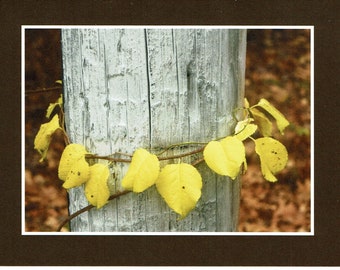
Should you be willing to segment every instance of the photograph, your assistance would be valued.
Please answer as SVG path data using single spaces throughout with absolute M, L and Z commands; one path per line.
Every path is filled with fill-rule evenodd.
M 184 26 L 139 25 L 134 26 L 61 25 L 21 25 L 22 71 L 22 235 L 165 235 L 202 236 L 206 235 L 269 236 L 314 236 L 314 26 L 219 26 L 188 25 Z

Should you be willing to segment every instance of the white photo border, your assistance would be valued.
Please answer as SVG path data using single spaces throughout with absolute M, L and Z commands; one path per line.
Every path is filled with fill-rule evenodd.
M 22 184 L 21 193 L 21 235 L 43 235 L 48 236 L 52 235 L 59 236 L 65 235 L 70 236 L 76 235 L 81 236 L 123 235 L 132 236 L 157 236 L 161 235 L 168 236 L 253 236 L 314 236 L 314 25 L 308 25 L 257 25 L 187 25 L 183 26 L 177 25 L 21 25 L 21 130 L 22 137 L 21 144 L 21 178 Z M 106 29 L 110 28 L 115 29 L 119 28 L 132 29 L 154 29 L 158 28 L 165 29 L 250 29 L 258 30 L 271 29 L 303 29 L 310 30 L 310 99 L 311 121 L 310 145 L 311 157 L 310 155 L 311 163 L 310 170 L 311 176 L 310 203 L 310 216 L 311 228 L 310 232 L 26 232 L 25 229 L 25 31 L 33 29 L 73 29 L 71 28 L 84 29 L 94 28 L 97 29 Z

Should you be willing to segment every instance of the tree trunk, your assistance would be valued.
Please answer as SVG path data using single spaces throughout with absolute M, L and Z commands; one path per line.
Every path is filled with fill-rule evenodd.
M 92 153 L 107 155 L 117 152 L 131 153 L 141 147 L 158 151 L 170 145 L 183 142 L 205 142 L 231 134 L 235 125 L 232 115 L 233 110 L 242 104 L 244 93 L 246 30 L 210 29 L 143 29 L 139 28 L 115 29 L 66 29 L 62 30 L 64 100 L 66 129 L 72 142 L 82 144 Z M 195 209 L 183 220 L 178 220 L 178 215 L 169 208 L 153 186 L 141 194 L 130 193 L 110 202 L 100 210 L 94 209 L 82 214 L 71 221 L 71 231 L 104 232 L 204 232 L 235 231 L 237 227 L 240 189 L 240 179 L 233 180 L 214 174 L 203 161 L 197 167 L 202 176 L 203 182 L 202 195 Z M 128 164 L 118 163 L 111 166 L 112 175 L 109 180 L 112 194 L 122 189 L 120 182 L 127 170 Z M 69 209 L 71 214 L 88 205 L 81 186 L 69 191 Z M 175 150 L 170 150 L 169 154 L 183 153 L 197 148 L 197 146 L 190 146 Z M 183 158 L 182 161 L 191 162 L 190 158 Z

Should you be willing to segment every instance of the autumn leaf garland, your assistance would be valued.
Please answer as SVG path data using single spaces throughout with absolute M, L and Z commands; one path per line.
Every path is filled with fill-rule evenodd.
M 288 154 L 285 146 L 278 141 L 271 137 L 273 129 L 272 121 L 268 118 L 269 114 L 276 122 L 278 129 L 282 134 L 289 123 L 283 115 L 265 99 L 261 99 L 256 105 L 250 107 L 246 99 L 244 109 L 246 111 L 245 118 L 237 123 L 234 134 L 221 139 L 208 142 L 202 150 L 204 160 L 209 168 L 219 175 L 227 176 L 234 180 L 240 173 L 242 167 L 245 172 L 247 168 L 245 149 L 243 141 L 249 138 L 255 143 L 255 152 L 259 155 L 262 173 L 265 179 L 272 182 L 278 181 L 275 175 L 285 167 L 288 160 Z M 126 174 L 120 182 L 123 189 L 137 193 L 143 192 L 154 185 L 161 196 L 172 210 L 179 214 L 181 218 L 185 218 L 196 205 L 201 196 L 202 184 L 202 179 L 200 174 L 194 166 L 186 163 L 168 164 L 162 168 L 158 157 L 147 150 L 139 147 L 133 154 L 130 165 Z M 83 145 L 70 143 L 66 146 L 62 154 L 59 165 L 58 176 L 63 182 L 63 188 L 70 189 L 84 184 L 86 198 L 90 203 L 100 209 L 109 201 L 110 193 L 108 181 L 110 174 L 107 164 L 97 163 L 90 166 L 87 160 L 88 155 L 93 155 L 87 151 Z M 60 125 L 59 116 L 55 115 L 50 122 L 42 125 L 35 139 L 35 148 L 42 156 L 41 161 L 46 158 L 46 154 L 50 143 L 52 134 L 58 129 L 65 131 Z M 56 103 L 51 103 L 46 113 L 46 117 L 49 118 L 57 106 L 62 106 L 61 96 Z M 258 130 L 264 137 L 255 139 L 252 137 Z
M 131 164 L 126 175 L 122 181 L 122 185 L 125 189 L 133 191 L 138 193 L 143 191 L 155 184 L 158 191 L 170 208 L 171 208 L 183 218 L 194 208 L 201 195 L 202 181 L 200 174 L 192 165 L 184 163 L 174 164 L 167 164 L 160 172 L 159 161 L 157 156 L 150 153 L 144 149 L 137 149 L 132 158 Z

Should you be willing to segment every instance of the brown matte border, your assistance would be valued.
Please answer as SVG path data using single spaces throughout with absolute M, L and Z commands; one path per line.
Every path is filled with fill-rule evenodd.
M 209 265 L 232 266 L 330 265 L 340 265 L 339 248 L 339 169 L 337 157 L 339 152 L 333 153 L 337 146 L 338 122 L 330 118 L 338 113 L 336 103 L 338 99 L 339 58 L 337 45 L 340 40 L 336 25 L 338 1 L 236 1 L 197 0 L 177 1 L 110 0 L 74 1 L 21 1 L 5 0 L 0 2 L 1 42 L 1 114 L 1 164 L 0 177 L 1 203 L 0 266 L 26 265 L 31 266 L 57 266 L 61 265 L 80 266 L 102 265 L 111 266 L 127 266 L 142 265 L 155 266 L 178 265 L 205 266 Z M 194 25 L 315 25 L 315 199 L 315 236 L 126 236 L 21 236 L 21 227 L 21 75 L 21 25 L 68 25 Z

